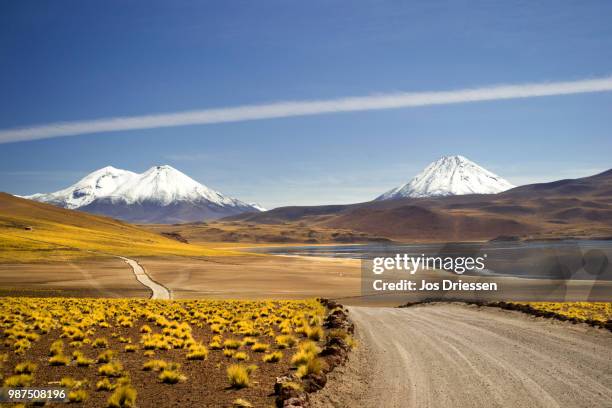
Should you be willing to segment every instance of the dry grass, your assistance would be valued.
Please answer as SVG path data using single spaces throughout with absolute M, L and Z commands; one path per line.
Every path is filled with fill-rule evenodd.
M 128 385 L 117 388 L 108 400 L 107 408 L 135 408 L 136 406 L 137 391 L 132 387 Z
M 604 323 L 612 319 L 612 303 L 596 302 L 567 302 L 563 303 L 541 302 L 531 302 L 526 304 L 536 309 L 553 312 L 567 317 L 574 318 L 583 321 L 593 320 L 594 321 Z
M 0 263 L 17 263 L 61 261 L 71 259 L 94 257 L 98 254 L 115 254 L 125 256 L 154 256 L 169 255 L 192 256 L 241 255 L 234 252 L 210 249 L 204 246 L 184 244 L 138 227 L 109 218 L 64 209 L 49 205 L 15 197 L 4 193 L 0 193 Z
M 250 383 L 249 374 L 248 370 L 244 366 L 238 365 L 232 365 L 227 368 L 227 376 L 231 387 L 236 388 L 241 388 L 248 387 Z
M 289 358 L 293 353 L 304 353 L 312 360 L 320 350 L 318 342 L 305 339 L 298 345 L 295 338 L 305 325 L 315 328 L 327 310 L 315 300 L 299 301 L 164 301 L 117 299 L 49 298 L 0 298 L 0 372 L 7 386 L 44 386 L 58 382 L 71 392 L 70 401 L 92 406 L 128 407 L 136 405 L 136 389 L 144 401 L 138 401 L 138 406 L 150 406 L 154 395 L 181 401 L 186 404 L 198 402 L 201 406 L 232 405 L 236 398 L 247 397 L 256 406 L 267 406 L 273 403 L 272 391 L 275 378 L 290 371 Z M 24 351 L 21 356 L 11 352 L 17 348 Z M 306 368 L 311 371 L 314 363 Z M 216 348 L 206 346 L 215 343 Z

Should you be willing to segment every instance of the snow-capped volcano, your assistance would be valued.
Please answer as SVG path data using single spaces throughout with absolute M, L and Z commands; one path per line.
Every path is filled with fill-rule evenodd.
M 138 174 L 125 170 L 117 169 L 111 166 L 107 166 L 93 172 L 86 176 L 76 183 L 65 189 L 52 193 L 44 194 L 36 194 L 23 197 L 25 198 L 48 203 L 70 209 L 73 209 L 88 205 L 97 198 L 108 197 L 120 186 L 137 177 Z
M 419 174 L 413 178 L 410 182 L 389 191 L 376 198 L 376 200 L 383 200 L 410 197 L 422 197 L 477 194 L 494 194 L 516 187 L 509 182 L 462 156 L 445 156 L 430 164 Z
M 50 194 L 35 194 L 24 198 L 45 202 L 71 209 L 76 209 L 110 216 L 132 222 L 170 223 L 200 221 L 208 219 L 214 219 L 246 212 L 258 212 L 259 208 L 222 194 L 198 182 L 170 166 L 165 165 L 153 167 L 140 174 L 108 166 L 93 172 L 68 188 Z

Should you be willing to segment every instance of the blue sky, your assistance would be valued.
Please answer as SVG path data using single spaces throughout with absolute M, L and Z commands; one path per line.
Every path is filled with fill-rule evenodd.
M 436 91 L 530 82 L 567 81 L 612 76 L 612 1 L 477 2 L 325 1 L 200 2 L 107 1 L 103 3 L 75 1 L 1 2 L 0 8 L 0 129 L 73 121 L 296 100 L 329 99 L 382 93 Z M 267 207 L 295 204 L 318 204 L 366 201 L 409 179 L 431 161 L 445 154 L 462 154 L 517 184 L 583 176 L 612 168 L 612 92 L 359 112 L 228 123 L 125 131 L 0 144 L 0 190 L 18 194 L 58 190 L 97 168 L 108 165 L 140 172 L 156 164 L 170 164 L 204 184 L 245 201 L 256 201 Z

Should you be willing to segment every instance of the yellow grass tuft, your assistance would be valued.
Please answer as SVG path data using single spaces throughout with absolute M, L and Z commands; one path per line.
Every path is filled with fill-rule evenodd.
M 98 372 L 100 375 L 108 377 L 118 377 L 122 375 L 123 371 L 123 367 L 121 363 L 116 361 L 114 361 L 105 364 L 99 367 Z
M 237 399 L 232 402 L 232 408 L 252 408 L 254 407 L 251 403 L 244 399 L 240 398 Z
M 323 360 L 317 357 L 310 359 L 304 364 L 299 366 L 296 374 L 300 378 L 310 374 L 319 374 L 322 370 L 324 366 Z
M 268 350 L 269 346 L 268 344 L 262 343 L 255 343 L 251 348 L 252 351 L 257 352 L 265 352 Z
M 62 354 L 58 354 L 49 358 L 49 365 L 54 366 L 64 366 L 69 364 L 70 363 L 70 359 L 64 355 Z
M 103 378 L 103 379 L 97 382 L 96 385 L 96 390 L 99 391 L 109 391 L 113 389 L 114 389 L 114 385 L 112 384 L 108 378 Z
M 97 338 L 92 342 L 92 346 L 95 348 L 107 348 L 108 346 L 108 341 L 104 338 Z
M 168 369 L 163 369 L 158 377 L 163 383 L 170 384 L 175 384 L 179 382 L 186 381 L 187 377 L 183 375 L 177 370 Z
M 200 346 L 193 347 L 187 355 L 187 359 L 190 360 L 205 360 L 207 357 L 209 353 L 208 349 L 204 346 L 202 345 L 198 345 Z
M 262 359 L 264 362 L 275 363 L 281 360 L 283 355 L 282 352 L 278 351 L 277 352 L 269 353 L 270 354 L 265 354 Z
M 14 370 L 15 374 L 33 374 L 37 367 L 37 364 L 30 362 L 23 362 L 16 365 Z
M 230 365 L 227 369 L 227 376 L 231 387 L 239 389 L 241 388 L 248 387 L 250 382 L 248 370 L 243 366 L 233 364 L 235 365 Z
M 243 352 L 239 351 L 241 352 L 236 352 L 233 354 L 233 358 L 240 361 L 245 361 L 249 359 L 249 357 L 247 353 Z
M 4 386 L 10 388 L 21 387 L 25 387 L 31 385 L 33 379 L 32 375 L 28 374 L 18 374 L 20 375 L 15 375 L 8 377 L 4 380 Z
M 166 368 L 168 365 L 167 361 L 161 360 L 151 360 L 144 363 L 142 369 L 145 371 L 159 371 Z
M 73 390 L 68 393 L 67 397 L 70 403 L 80 403 L 85 401 L 88 397 L 88 395 L 86 391 L 82 390 Z
M 137 393 L 135 389 L 129 385 L 125 385 L 117 388 L 108 400 L 107 405 L 108 408 L 136 408 L 136 403 Z

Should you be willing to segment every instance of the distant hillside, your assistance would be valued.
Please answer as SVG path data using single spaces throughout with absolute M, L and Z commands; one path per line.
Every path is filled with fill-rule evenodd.
M 419 198 L 403 198 L 346 205 L 303 207 L 282 207 L 258 214 L 246 214 L 225 219 L 247 221 L 253 223 L 265 223 L 302 222 L 309 225 L 345 229 L 401 240 L 486 240 L 506 235 L 534 238 L 612 236 L 612 169 L 590 177 L 521 186 L 498 194 L 477 194 L 454 196 Z
M 184 244 L 134 226 L 109 218 L 61 208 L 51 205 L 20 198 L 4 193 L 0 193 L 0 262 L 16 262 L 59 260 L 92 256 L 103 253 L 108 254 L 130 256 L 157 255 L 174 255 L 197 256 L 214 255 L 220 252 L 198 246 Z

